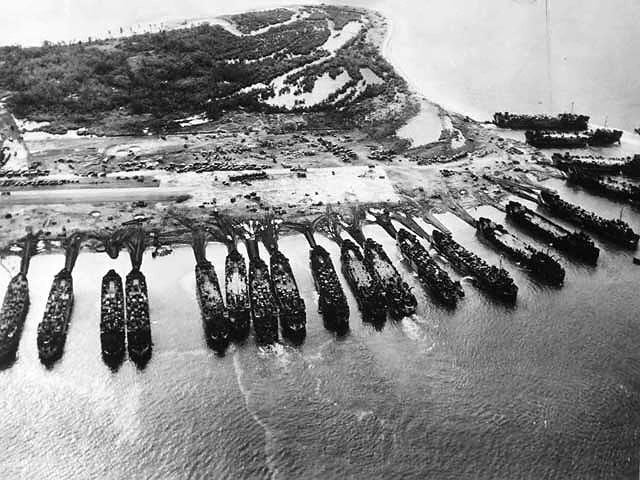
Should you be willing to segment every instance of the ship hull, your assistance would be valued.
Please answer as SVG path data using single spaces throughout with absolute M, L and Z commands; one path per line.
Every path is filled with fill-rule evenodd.
M 530 233 L 546 242 L 551 242 L 554 247 L 575 259 L 590 264 L 595 265 L 599 256 L 599 250 L 586 235 L 578 234 L 567 231 L 557 226 L 554 226 L 554 231 L 544 225 L 549 222 L 544 217 L 540 216 L 516 202 L 510 202 L 506 207 L 507 219 Z
M 237 250 L 233 250 L 227 257 L 225 261 L 225 291 L 232 338 L 238 341 L 246 340 L 250 332 L 251 310 L 246 268 L 245 259 Z
M 633 231 L 626 223 L 620 220 L 608 220 L 586 211 L 581 208 L 563 201 L 558 197 L 543 192 L 539 196 L 539 201 L 544 208 L 554 215 L 579 227 L 597 234 L 610 241 L 624 247 L 634 249 L 637 247 L 640 236 Z
M 226 350 L 230 341 L 231 333 L 231 325 L 229 319 L 223 300 L 217 276 L 211 263 L 196 265 L 195 269 L 196 287 L 197 297 L 204 329 L 206 340 L 209 347 L 221 354 Z
M 39 357 L 42 363 L 47 366 L 51 366 L 62 357 L 65 345 L 74 302 L 73 285 L 72 275 L 66 269 L 62 269 L 54 278 L 50 291 L 43 319 L 38 328 L 37 344 L 38 346 Z
M 278 339 L 278 316 L 276 302 L 271 290 L 270 279 L 269 273 L 266 264 L 258 258 L 250 260 L 249 281 L 249 290 L 251 301 L 251 307 L 254 329 L 257 343 L 261 345 L 268 345 L 277 343 Z
M 529 130 L 525 132 L 525 136 L 527 143 L 537 148 L 568 148 L 568 149 L 592 147 L 604 147 L 619 143 L 623 132 L 618 130 L 610 130 L 599 129 L 585 133 L 565 134 L 559 134 L 552 132 L 547 132 L 536 130 Z
M 19 344 L 27 313 L 30 305 L 28 283 L 27 277 L 21 273 L 12 278 L 7 288 L 0 313 L 0 366 L 8 365 L 15 361 Z
M 565 172 L 570 173 L 575 170 L 582 173 L 594 175 L 616 175 L 621 174 L 628 177 L 635 178 L 640 177 L 640 155 L 635 155 L 633 159 L 604 159 L 600 158 L 572 156 L 568 153 L 564 155 L 554 153 L 552 157 L 553 161 L 555 167 Z
M 311 269 L 314 283 L 319 295 L 318 305 L 325 327 L 329 330 L 339 334 L 345 334 L 349 329 L 349 309 L 344 292 L 335 271 L 335 268 L 328 252 L 318 245 L 310 251 Z
M 386 319 L 386 306 L 384 302 L 384 293 L 380 285 L 376 280 L 369 272 L 365 265 L 361 254 L 358 247 L 349 240 L 345 240 L 342 245 L 341 259 L 342 271 L 355 297 L 364 321 L 377 325 L 384 323 Z
M 455 242 L 447 235 L 435 230 L 433 233 L 433 245 L 440 254 L 447 258 L 450 263 L 460 274 L 472 276 L 476 285 L 491 296 L 508 304 L 512 304 L 516 302 L 518 289 L 515 285 L 506 271 L 500 268 L 491 267 L 484 261 Z
M 568 182 L 579 186 L 592 193 L 603 197 L 622 202 L 627 202 L 634 205 L 640 205 L 640 187 L 622 183 L 608 182 L 604 179 L 573 171 L 569 175 Z
M 121 277 L 113 269 L 103 276 L 101 294 L 101 321 L 100 328 L 101 352 L 103 360 L 106 364 L 113 368 L 119 366 L 124 359 L 126 350 L 125 341 L 125 318 L 124 295 Z
M 152 352 L 152 343 L 147 286 L 145 276 L 138 270 L 133 270 L 127 275 L 125 288 L 126 300 L 126 325 L 127 347 L 129 358 L 140 368 L 144 368 L 151 358 Z
M 364 249 L 364 255 L 365 263 L 370 273 L 378 282 L 381 286 L 383 291 L 390 316 L 394 319 L 404 318 L 412 315 L 416 313 L 417 305 L 417 300 L 407 283 L 403 281 L 400 275 L 395 267 L 392 263 L 381 245 L 371 239 L 366 239 Z
M 398 233 L 397 238 L 397 245 L 403 257 L 408 263 L 411 269 L 417 274 L 421 284 L 432 296 L 439 303 L 450 308 L 455 308 L 459 299 L 464 296 L 464 292 L 459 282 L 452 281 L 447 272 L 441 269 L 430 256 L 425 248 L 418 241 L 416 237 L 402 228 Z
M 569 149 L 584 148 L 588 147 L 588 138 L 584 135 L 579 134 L 573 135 L 560 135 L 544 133 L 537 131 L 527 131 L 525 134 L 526 142 L 532 146 L 543 149 L 546 148 L 565 148 Z
M 299 343 L 303 341 L 306 336 L 306 307 L 304 301 L 300 295 L 295 279 L 288 260 L 281 252 L 277 251 L 272 254 L 270 262 L 271 279 L 272 287 L 277 303 L 278 303 L 280 326 L 283 337 L 295 343 Z
M 509 244 L 502 239 L 502 235 L 507 235 L 506 231 L 500 225 L 494 224 L 486 219 L 481 218 L 478 223 L 477 233 L 480 238 L 498 250 L 505 253 L 514 260 L 522 263 L 532 275 L 542 282 L 555 286 L 559 286 L 563 284 L 565 275 L 565 271 L 557 262 L 547 255 L 523 244 L 520 249 Z
M 540 115 L 523 115 L 504 113 L 499 113 L 494 114 L 494 123 L 500 128 L 520 130 L 550 130 L 562 132 L 580 131 L 588 129 L 589 117 L 584 115 L 562 114 L 556 116 Z

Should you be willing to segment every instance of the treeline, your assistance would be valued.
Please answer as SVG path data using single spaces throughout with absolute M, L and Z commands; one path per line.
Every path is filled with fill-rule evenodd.
M 64 45 L 46 45 L 34 48 L 0 47 L 0 89 L 12 92 L 7 104 L 17 117 L 53 122 L 51 129 L 89 127 L 113 117 L 114 113 L 136 115 L 152 115 L 148 122 L 158 125 L 205 111 L 218 112 L 224 108 L 256 108 L 261 97 L 271 92 L 259 91 L 229 99 L 230 95 L 248 86 L 259 83 L 269 84 L 272 79 L 327 54 L 317 49 L 330 37 L 325 21 L 301 21 L 272 29 L 262 35 L 238 37 L 219 26 L 203 25 L 191 28 L 138 35 L 121 39 Z M 248 64 L 242 60 L 254 60 Z
M 279 8 L 270 10 L 255 12 L 249 12 L 231 16 L 231 20 L 236 24 L 239 31 L 246 34 L 263 28 L 290 20 L 294 13 L 293 11 L 285 8 Z

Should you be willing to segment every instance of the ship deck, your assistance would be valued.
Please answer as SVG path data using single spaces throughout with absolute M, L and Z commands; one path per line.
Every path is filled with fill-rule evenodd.
M 568 232 L 565 229 L 545 218 L 532 212 L 526 212 L 525 215 L 532 223 L 541 227 L 551 232 L 554 236 L 561 237 L 566 236 Z

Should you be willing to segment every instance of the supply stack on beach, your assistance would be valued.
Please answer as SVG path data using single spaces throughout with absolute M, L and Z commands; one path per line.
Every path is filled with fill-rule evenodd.
M 27 276 L 31 256 L 35 253 L 36 237 L 30 233 L 24 240 L 20 270 L 9 282 L 0 311 L 0 367 L 10 364 L 15 360 L 24 324 L 30 306 L 29 288 Z
M 196 260 L 195 272 L 196 286 L 196 293 L 207 343 L 212 349 L 221 354 L 225 352 L 230 340 L 231 332 L 231 326 L 222 295 L 217 275 L 214 266 L 206 257 L 207 238 L 205 231 L 195 229 L 192 233 L 192 246 Z
M 480 289 L 485 291 L 491 296 L 509 303 L 515 303 L 517 296 L 518 288 L 515 284 L 507 271 L 502 268 L 488 265 L 486 262 L 454 241 L 450 235 L 443 233 L 438 230 L 434 230 L 432 235 L 433 243 L 433 247 L 451 263 L 455 269 L 464 275 L 471 275 Z
M 126 304 L 126 318 L 127 346 L 130 359 L 140 368 L 144 368 L 151 358 L 152 350 L 152 343 L 148 294 L 146 279 L 140 270 L 143 255 L 145 248 L 145 232 L 140 229 L 128 239 L 127 244 L 131 258 L 132 268 L 131 272 L 127 275 L 125 284 Z
M 78 256 L 82 239 L 81 235 L 77 234 L 72 236 L 67 240 L 66 249 L 65 267 L 55 276 L 50 290 L 42 321 L 38 324 L 37 342 L 39 357 L 41 361 L 45 366 L 49 367 L 62 357 L 66 340 L 74 302 L 74 297 L 72 271 Z
M 534 212 L 518 202 L 510 201 L 506 207 L 507 218 L 537 237 L 546 242 L 550 242 L 557 249 L 578 260 L 595 265 L 599 255 L 599 250 L 589 236 L 583 232 L 571 232 L 557 224 Z

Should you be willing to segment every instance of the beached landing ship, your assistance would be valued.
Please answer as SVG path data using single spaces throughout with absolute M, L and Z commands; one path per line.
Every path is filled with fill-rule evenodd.
M 319 296 L 319 311 L 323 317 L 325 328 L 342 335 L 348 331 L 350 310 L 344 293 L 329 253 L 321 246 L 316 243 L 313 233 L 320 221 L 325 221 L 325 217 L 320 217 L 312 222 L 298 223 L 285 222 L 284 226 L 303 233 L 310 246 L 310 256 L 311 270 L 315 286 Z
M 225 216 L 218 216 L 216 222 L 221 232 L 221 237 L 227 248 L 227 255 L 225 261 L 225 293 L 232 338 L 239 341 L 246 339 L 250 332 L 251 305 L 247 277 L 247 269 L 244 256 L 237 250 L 237 235 L 231 220 Z
M 576 170 L 585 173 L 600 175 L 613 174 L 622 174 L 626 176 L 635 178 L 640 177 L 640 155 L 636 155 L 632 158 L 606 158 L 590 156 L 580 156 L 572 155 L 567 152 L 563 155 L 555 152 L 552 157 L 555 167 L 566 172 L 570 172 Z
M 640 204 L 640 186 L 623 181 L 619 181 L 609 177 L 601 177 L 593 176 L 577 170 L 573 170 L 569 172 L 568 182 L 582 187 L 592 193 L 608 198 L 637 205 Z
M 125 284 L 126 304 L 126 320 L 127 346 L 130 359 L 140 368 L 144 368 L 150 359 L 152 352 L 152 343 L 147 285 L 145 277 L 140 270 L 143 255 L 145 248 L 145 233 L 141 228 L 127 240 L 127 247 L 131 256 L 132 269 L 126 278 Z
M 323 231 L 340 246 L 341 252 L 340 256 L 342 272 L 346 279 L 355 297 L 362 315 L 363 321 L 371 323 L 376 326 L 380 326 L 386 321 L 386 305 L 384 291 L 381 285 L 366 267 L 360 248 L 351 240 L 342 238 L 342 227 L 339 222 L 339 218 L 329 208 Z
M 496 247 L 524 265 L 532 274 L 542 281 L 554 285 L 561 285 L 565 277 L 565 271 L 558 261 L 547 254 L 531 246 L 508 232 L 503 226 L 492 221 L 490 219 L 481 217 L 477 222 L 477 230 L 481 237 L 485 239 Z
M 240 340 L 247 338 L 250 330 L 250 317 L 251 313 L 250 299 L 247 278 L 247 270 L 244 256 L 238 251 L 233 241 L 233 247 L 228 246 L 230 249 L 225 260 L 225 289 L 227 305 L 233 338 Z
M 261 238 L 270 255 L 270 274 L 272 289 L 278 305 L 280 325 L 283 336 L 293 342 L 298 343 L 305 339 L 306 333 L 306 308 L 305 303 L 301 296 L 288 258 L 279 250 L 277 241 L 278 233 L 278 227 L 273 218 L 267 218 L 264 223 L 264 227 L 261 234 Z
M 119 274 L 112 269 L 102 278 L 101 293 L 101 312 L 100 329 L 101 351 L 103 360 L 109 365 L 114 367 L 118 365 L 123 361 L 125 353 L 125 310 L 122 280 Z
M 35 251 L 36 237 L 29 233 L 25 240 L 22 255 L 20 272 L 11 279 L 8 285 L 0 312 L 0 366 L 8 365 L 15 360 L 22 331 L 29 307 L 29 292 L 27 276 L 30 258 Z
M 595 265 L 599 255 L 599 250 L 594 244 L 591 238 L 583 232 L 571 232 L 529 209 L 518 202 L 510 201 L 506 207 L 507 218 L 541 239 L 546 242 L 551 242 L 554 247 L 564 252 L 568 255 L 576 259 Z
M 381 285 L 365 266 L 364 259 L 360 250 L 357 245 L 350 240 L 346 239 L 341 242 L 341 259 L 342 271 L 350 286 L 354 293 L 364 321 L 379 325 L 383 323 L 386 319 L 386 307 L 384 291 Z
M 217 275 L 214 266 L 206 257 L 206 248 L 207 240 L 205 232 L 201 230 L 193 230 L 192 235 L 192 245 L 196 262 L 195 270 L 196 292 L 207 343 L 212 349 L 221 354 L 225 351 L 230 341 L 231 327 L 223 299 Z
M 525 136 L 527 143 L 537 148 L 586 148 L 587 146 L 600 147 L 609 146 L 620 142 L 623 132 L 619 130 L 601 129 L 597 129 L 588 132 L 571 134 L 534 130 L 529 130 L 525 132 Z
M 606 219 L 563 200 L 560 197 L 556 192 L 546 190 L 542 190 L 539 196 L 539 200 L 542 206 L 548 210 L 553 214 L 580 227 L 598 234 L 617 244 L 630 248 L 636 248 L 640 237 L 627 223 L 620 219 Z
M 402 255 L 417 275 L 421 283 L 438 301 L 447 306 L 452 308 L 456 306 L 459 299 L 464 296 L 464 292 L 459 282 L 452 280 L 447 272 L 442 269 L 429 254 L 425 247 L 419 242 L 416 236 L 402 227 L 397 234 L 397 245 Z
M 494 114 L 494 124 L 501 128 L 527 130 L 548 130 L 564 132 L 587 130 L 590 117 L 585 115 L 581 115 L 569 113 L 563 113 L 555 116 L 528 114 L 512 114 L 508 112 L 498 112 Z
M 269 345 L 278 342 L 278 312 L 277 303 L 273 295 L 270 277 L 267 265 L 260 257 L 258 243 L 254 237 L 246 240 L 247 249 L 249 257 L 249 289 L 253 322 L 257 342 L 262 345 Z
M 344 228 L 356 241 L 363 249 L 365 266 L 375 281 L 379 283 L 384 293 L 385 302 L 392 318 L 397 319 L 413 315 L 416 311 L 417 305 L 417 300 L 408 284 L 403 280 L 381 245 L 377 242 L 370 238 L 366 238 L 362 230 L 362 225 L 366 217 L 365 210 L 356 207 L 352 211 L 350 222 L 341 222 Z
M 410 216 L 394 214 L 394 218 L 405 227 L 397 231 L 392 222 L 391 214 L 387 211 L 375 213 L 369 212 L 375 217 L 375 221 L 395 240 L 402 255 L 417 275 L 421 283 L 432 295 L 438 301 L 444 305 L 452 308 L 456 306 L 459 299 L 464 297 L 464 291 L 460 283 L 451 279 L 448 273 L 438 265 L 412 232 L 416 232 L 424 238 L 430 238 L 427 234 Z
M 386 302 L 389 310 L 390 315 L 394 318 L 401 318 L 413 315 L 416 311 L 417 307 L 417 300 L 410 287 L 407 283 L 403 281 L 400 275 L 381 245 L 372 239 L 367 237 L 364 246 L 364 262 L 366 266 L 371 274 L 383 288 Z
M 72 271 L 78 256 L 82 237 L 78 234 L 74 234 L 67 242 L 66 251 L 65 266 L 54 278 L 49 294 L 42 321 L 38 324 L 37 342 L 39 357 L 43 364 L 50 366 L 62 357 L 66 341 L 68 329 L 74 302 Z
M 125 315 L 125 304 L 122 279 L 118 273 L 111 269 L 103 277 L 101 287 L 101 305 L 100 328 L 101 352 L 103 361 L 113 369 L 118 368 L 124 359 L 126 348 Z M 100 240 L 106 253 L 113 259 L 118 258 L 120 251 L 130 232 L 127 228 L 114 231 L 95 232 L 92 236 Z
M 501 268 L 494 266 L 490 266 L 483 260 L 454 241 L 450 235 L 443 233 L 438 230 L 434 230 L 432 235 L 433 247 L 451 263 L 455 269 L 464 275 L 472 275 L 478 287 L 496 298 L 509 303 L 515 303 L 517 296 L 518 288 L 515 284 L 507 271 Z

